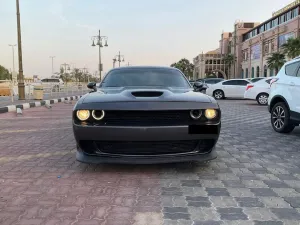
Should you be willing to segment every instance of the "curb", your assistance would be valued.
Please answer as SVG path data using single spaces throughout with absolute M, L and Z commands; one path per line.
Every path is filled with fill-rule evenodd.
M 64 97 L 56 99 L 46 100 L 38 101 L 34 102 L 26 103 L 15 105 L 11 105 L 3 107 L 0 107 L 0 114 L 3 113 L 12 112 L 16 112 L 17 110 L 17 108 L 24 109 L 26 109 L 36 107 L 43 106 L 46 104 L 53 104 L 61 102 L 63 102 L 66 100 L 70 101 L 71 100 L 76 100 L 81 98 L 83 96 L 72 96 L 70 97 Z

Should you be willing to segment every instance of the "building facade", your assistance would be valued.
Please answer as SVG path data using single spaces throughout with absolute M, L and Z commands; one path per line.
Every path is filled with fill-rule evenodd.
M 204 54 L 200 54 L 193 60 L 195 65 L 194 78 L 202 78 L 213 72 L 218 71 L 218 76 L 226 79 L 235 78 L 265 77 L 275 75 L 273 70 L 268 69 L 267 63 L 267 59 L 271 54 L 280 50 L 282 45 L 290 38 L 299 37 L 300 5 L 300 0 L 297 0 L 274 13 L 270 19 L 262 23 L 252 22 L 243 22 L 239 21 L 235 22 L 233 32 L 224 32 L 221 34 L 221 38 L 218 49 Z M 229 66 L 224 63 L 224 57 L 229 54 L 232 54 L 236 60 Z
M 192 60 L 195 66 L 194 69 L 194 79 L 204 78 L 206 75 L 213 74 L 218 77 L 222 77 L 222 78 L 226 77 L 225 67 L 224 60 L 223 61 L 224 56 L 220 53 L 219 49 L 218 49 L 211 51 L 204 54 L 200 54 Z
M 268 69 L 267 63 L 267 59 L 272 53 L 280 51 L 282 45 L 290 38 L 294 38 L 299 37 L 299 17 L 300 1 L 298 0 L 288 6 L 284 8 L 275 13 L 273 13 L 273 17 L 257 26 L 252 29 L 244 34 L 241 46 L 241 66 L 240 77 L 246 78 L 253 77 L 266 77 L 275 75 L 273 70 Z

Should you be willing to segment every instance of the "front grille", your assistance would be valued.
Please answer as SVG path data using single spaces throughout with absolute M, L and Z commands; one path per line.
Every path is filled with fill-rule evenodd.
M 155 141 L 151 142 L 143 141 L 144 142 L 137 141 L 133 142 L 125 141 L 99 141 L 95 142 L 98 149 L 98 153 L 118 154 L 127 155 L 150 155 L 171 154 L 186 153 L 194 151 L 197 147 L 198 143 L 198 140 L 185 140 L 183 141 Z
M 168 126 L 185 125 L 198 124 L 207 120 L 203 117 L 196 121 L 191 118 L 188 110 L 182 110 L 180 111 L 105 111 L 105 117 L 100 121 L 96 121 L 92 120 L 89 122 L 95 125 L 118 126 Z

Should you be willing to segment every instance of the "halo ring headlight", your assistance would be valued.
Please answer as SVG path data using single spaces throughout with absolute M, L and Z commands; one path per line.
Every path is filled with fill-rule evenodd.
M 87 120 L 90 116 L 90 111 L 88 110 L 78 110 L 76 113 L 77 118 L 81 121 L 83 121 Z
M 200 110 L 191 110 L 190 113 L 190 117 L 195 120 L 201 119 L 200 118 L 202 115 L 202 111 Z
M 104 118 L 105 114 L 104 110 L 95 110 L 97 111 L 93 110 L 92 113 L 92 117 L 96 120 L 102 120 Z M 101 115 L 95 115 L 100 112 L 101 112 Z
M 206 109 L 205 112 L 205 117 L 208 119 L 213 119 L 217 117 L 217 111 L 214 109 Z

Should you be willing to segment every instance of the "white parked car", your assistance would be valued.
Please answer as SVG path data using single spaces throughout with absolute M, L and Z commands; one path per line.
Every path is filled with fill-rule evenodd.
M 269 94 L 270 90 L 270 83 L 273 78 L 274 77 L 267 77 L 269 78 L 264 78 L 259 80 L 254 83 L 251 83 L 247 85 L 244 95 L 244 98 L 247 99 L 255 100 L 261 105 L 267 105 L 268 101 Z
M 284 64 L 284 66 L 280 70 L 277 75 L 270 83 L 271 87 L 268 102 L 268 108 L 271 115 L 271 123 L 273 128 L 276 132 L 283 133 L 288 133 L 294 130 L 295 126 L 299 126 L 300 122 L 300 56 Z
M 246 79 L 231 79 L 229 80 L 225 80 L 218 83 L 210 86 L 206 91 L 206 94 L 212 96 L 216 99 L 223 99 L 228 97 L 231 98 L 244 98 L 244 93 L 246 89 L 247 84 L 248 84 L 252 83 L 248 80 Z

